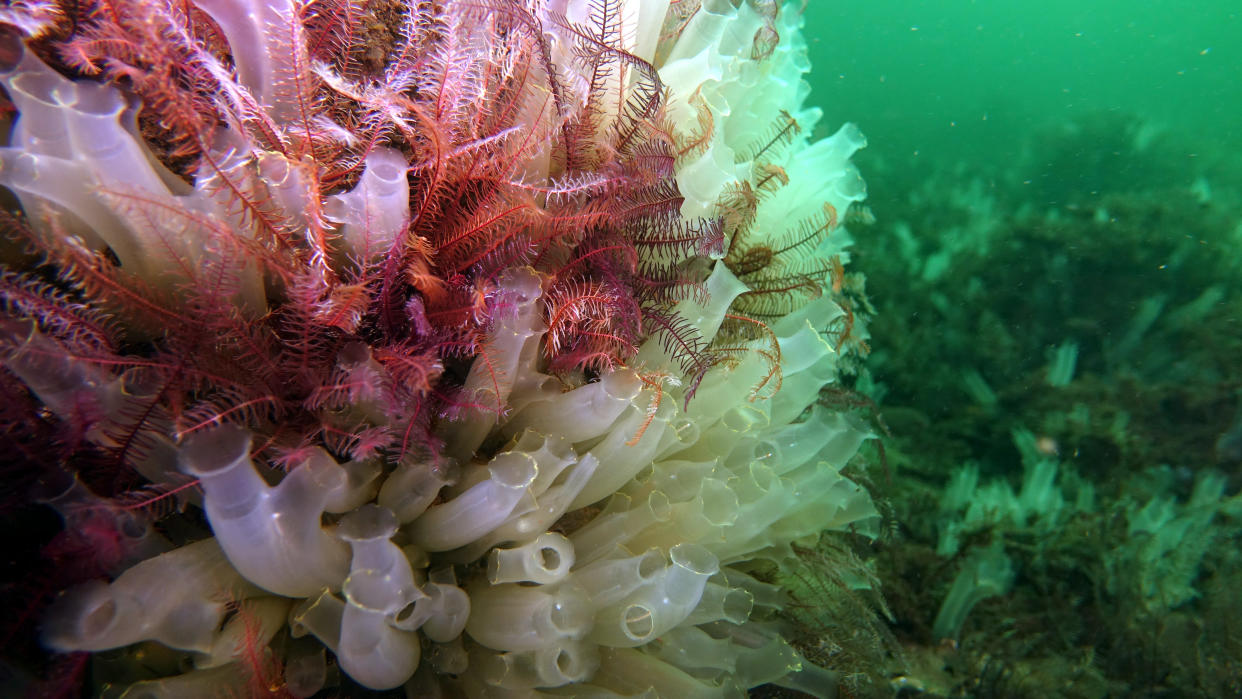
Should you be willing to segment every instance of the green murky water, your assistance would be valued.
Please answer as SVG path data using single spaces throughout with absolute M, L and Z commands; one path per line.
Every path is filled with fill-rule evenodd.
M 877 400 L 890 432 L 886 460 L 893 476 L 884 492 L 896 524 L 873 558 L 905 653 L 892 685 L 910 696 L 1077 697 L 1218 697 L 1242 695 L 1242 408 L 1242 164 L 1236 154 L 1242 137 L 1242 13 L 1234 3 L 1113 2 L 949 3 L 893 1 L 813 4 L 807 10 L 813 88 L 830 124 L 857 121 L 872 145 L 857 159 L 870 187 L 871 217 L 855 216 L 853 269 L 864 273 L 874 310 L 869 368 L 855 387 Z
M 1172 131 L 1208 133 L 1221 149 L 1242 141 L 1242 89 L 1242 8 L 1231 2 L 1122 1 L 1013 3 L 880 0 L 866 3 L 811 2 L 806 11 L 813 86 L 830 117 L 859 121 L 880 151 L 914 157 L 998 159 L 1012 153 L 1012 145 L 1027 131 L 1104 110 L 1134 113 Z

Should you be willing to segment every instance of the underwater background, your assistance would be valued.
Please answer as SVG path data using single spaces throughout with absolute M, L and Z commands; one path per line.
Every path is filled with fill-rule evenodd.
M 947 158 L 997 162 L 1018 155 L 1023 136 L 1050 123 L 1064 123 L 1106 110 L 1144 118 L 1162 129 L 1211 136 L 1198 146 L 1223 154 L 1242 141 L 1240 121 L 1242 64 L 1237 38 L 1242 30 L 1242 13 L 1230 2 L 1177 3 L 1158 0 L 1140 5 L 1112 0 L 1085 3 L 1062 0 L 1032 4 L 972 2 L 953 3 L 882 1 L 866 3 L 809 3 L 806 10 L 811 89 L 830 120 L 853 120 L 868 128 L 871 156 Z
M 853 119 L 870 139 L 857 161 L 869 184 L 870 227 L 856 225 L 851 267 L 865 274 L 874 311 L 868 370 L 856 387 L 876 401 L 884 427 L 888 482 L 880 484 L 892 524 L 872 552 L 902 654 L 890 688 L 904 696 L 1081 697 L 1221 697 L 1242 695 L 1242 557 L 1238 553 L 1242 476 L 1242 299 L 1239 295 L 1242 237 L 1242 163 L 1238 162 L 1242 16 L 1233 2 L 949 3 L 894 1 L 810 4 L 806 10 L 813 94 L 832 122 Z

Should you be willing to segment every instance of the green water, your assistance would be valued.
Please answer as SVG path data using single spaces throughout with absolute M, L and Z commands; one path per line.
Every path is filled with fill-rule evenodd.
M 920 0 L 879 0 L 847 3 L 813 0 L 806 11 L 814 94 L 832 122 L 857 121 L 879 151 L 912 158 L 1004 158 L 1022 133 L 1051 122 L 1071 120 L 1091 111 L 1120 110 L 1141 116 L 1157 127 L 1208 134 L 1216 148 L 1236 148 L 1242 140 L 1242 8 L 1231 1 L 1201 2 L 1104 0 L 1033 2 L 955 2 Z
M 1235 2 L 938 2 L 899 0 L 834 4 L 821 0 L 806 9 L 813 100 L 825 110 L 824 130 L 853 120 L 871 141 L 855 159 L 868 184 L 871 216 L 853 216 L 850 270 L 865 276 L 871 353 L 853 388 L 875 400 L 884 423 L 886 480 L 878 496 L 895 524 L 871 559 L 893 614 L 891 627 L 905 653 L 890 668 L 894 688 L 922 697 L 1242 697 L 1242 186 L 1242 6 Z

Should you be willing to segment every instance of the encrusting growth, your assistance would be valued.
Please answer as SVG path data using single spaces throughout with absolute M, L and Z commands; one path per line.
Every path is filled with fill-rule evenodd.
M 42 641 L 58 652 L 160 644 L 176 650 L 176 666 L 146 668 L 132 691 L 314 695 L 339 664 L 344 688 L 449 690 L 473 697 L 589 691 L 604 696 L 732 696 L 771 681 L 830 696 L 841 677 L 807 661 L 779 635 L 780 592 L 748 573 L 760 558 L 781 566 L 826 528 L 869 532 L 877 516 L 866 492 L 839 472 L 871 432 L 862 422 L 816 403 L 848 339 L 866 337 L 839 283 L 849 238 L 836 218 L 866 191 L 848 158 L 865 142 L 852 124 L 813 144 L 806 134 L 820 116 L 796 89 L 805 66 L 796 2 L 531 1 L 27 0 L 0 11 L 0 78 L 18 116 L 0 158 L 0 182 L 21 204 L 3 225 L 39 262 L 0 271 L 0 387 L 8 404 L 1 413 L 23 482 L 71 483 L 49 498 L 71 530 L 93 520 L 115 528 L 115 555 L 72 580 L 45 612 Z

